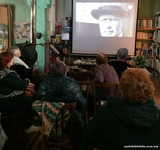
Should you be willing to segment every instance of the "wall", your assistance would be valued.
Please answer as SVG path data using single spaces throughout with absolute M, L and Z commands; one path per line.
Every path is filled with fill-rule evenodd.
M 30 22 L 31 18 L 30 16 L 31 16 L 30 6 L 27 4 L 26 0 L 0 0 L 0 4 L 8 4 L 13 6 L 13 22 Z M 26 40 L 22 40 L 16 39 L 18 40 L 12 39 L 12 45 L 14 45 L 16 43 L 22 43 L 26 42 Z
M 13 5 L 13 22 L 31 22 L 31 11 L 30 0 L 0 0 L 0 4 L 6 4 Z M 50 5 L 51 1 L 52 0 L 37 0 L 36 11 L 37 16 L 36 17 L 36 28 L 37 32 L 41 32 L 42 33 L 42 37 L 41 39 L 37 39 L 37 44 L 46 42 L 47 41 L 46 36 L 46 10 L 49 5 Z M 36 48 L 38 55 L 38 59 L 37 63 L 39 68 L 41 72 L 44 72 L 45 68 L 45 60 L 46 55 L 45 50 L 46 52 L 46 47 L 38 45 L 36 47 Z M 26 42 L 26 40 L 12 39 L 12 45 L 14 45 L 16 43 L 22 43 Z M 48 37 L 50 36 L 49 34 Z M 49 30 L 51 30 L 50 28 Z
M 56 0 L 56 9 L 57 7 L 56 12 L 56 17 L 62 19 L 62 22 L 65 18 L 66 17 L 72 17 L 72 0 Z
M 149 18 L 150 17 L 154 17 L 157 11 L 158 13 L 160 10 L 160 0 L 139 0 L 139 11 L 138 16 L 139 18 L 148 17 Z

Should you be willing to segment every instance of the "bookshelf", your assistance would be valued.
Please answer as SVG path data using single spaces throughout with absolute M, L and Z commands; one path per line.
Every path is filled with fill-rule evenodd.
M 154 42 L 158 43 L 159 45 L 160 43 L 160 12 L 157 12 L 155 16 L 155 25 L 156 31 L 154 33 Z
M 148 54 L 150 57 L 152 53 L 151 49 L 152 51 L 152 43 L 154 42 L 153 39 L 154 31 L 156 31 L 155 25 L 155 21 L 154 18 L 138 18 L 137 27 L 137 33 L 136 46 L 136 50 L 139 51 L 143 49 L 145 49 L 149 50 L 148 53 Z

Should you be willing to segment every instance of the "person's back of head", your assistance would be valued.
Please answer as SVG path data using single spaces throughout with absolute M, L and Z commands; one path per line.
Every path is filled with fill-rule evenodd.
M 9 51 L 16 57 L 20 57 L 21 56 L 21 52 L 19 47 L 17 46 L 11 46 L 13 47 L 9 48 Z
M 150 79 L 149 75 L 143 70 L 139 68 L 136 68 L 132 69 L 127 69 L 122 75 L 120 81 L 120 88 L 122 92 L 124 98 L 132 103 L 136 102 L 141 103 L 145 103 L 150 99 L 153 97 L 154 92 L 155 88 L 153 83 Z
M 97 55 L 96 58 L 96 62 L 98 65 L 101 64 L 107 64 L 108 62 L 108 58 L 106 54 L 102 53 L 101 53 Z
M 2 69 L 7 68 L 9 63 L 10 63 L 13 58 L 13 54 L 10 52 L 4 52 L 0 54 L 0 69 Z
M 66 70 L 67 72 L 66 65 L 61 61 L 57 61 L 51 65 L 49 73 L 51 75 L 62 75 L 62 76 L 66 75 Z
M 122 60 L 126 60 L 128 55 L 128 49 L 124 48 L 120 48 L 117 52 L 117 58 Z

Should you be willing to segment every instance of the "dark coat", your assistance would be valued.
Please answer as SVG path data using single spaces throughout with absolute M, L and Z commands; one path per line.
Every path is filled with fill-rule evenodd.
M 95 116 L 86 126 L 83 131 L 82 138 L 82 144 L 80 149 L 85 150 L 91 150 L 94 148 L 98 148 L 102 150 L 116 150 L 125 149 L 125 146 L 138 146 L 136 145 L 143 146 L 156 146 L 160 145 L 160 112 L 158 108 L 158 107 L 153 99 L 148 100 L 148 102 L 144 104 L 131 104 L 126 101 L 126 100 L 118 98 L 110 98 L 110 100 L 108 100 L 108 106 L 104 106 L 100 107 Z
M 39 86 L 39 85 L 42 80 L 39 76 L 35 75 L 33 75 L 33 68 L 27 68 L 24 66 L 20 64 L 16 64 L 12 66 L 11 65 L 10 69 L 15 71 L 20 77 L 21 79 L 25 79 L 28 78 L 29 79 L 31 83 L 35 84 L 35 89 L 37 90 Z
M 111 61 L 107 63 L 112 66 L 112 68 L 113 66 L 120 80 L 122 74 L 128 67 L 128 66 L 127 62 L 123 61 L 117 61 L 119 60 L 115 61 Z
M 31 109 L 32 104 L 34 100 L 34 98 L 26 97 L 24 94 L 24 90 L 25 90 L 29 83 L 29 81 L 27 80 L 23 80 L 18 76 L 16 72 L 6 68 L 7 69 L 4 69 L 0 70 L 0 111 L 7 111 L 21 109 Z
M 16 72 L 21 78 L 22 79 L 28 78 L 29 80 L 31 78 L 32 72 L 33 69 L 27 68 L 25 66 L 18 64 L 16 64 L 12 66 L 11 65 L 10 69 L 16 71 Z
M 77 102 L 77 110 L 81 111 L 85 108 L 86 100 L 83 95 L 78 84 L 71 78 L 67 76 L 61 76 L 55 75 L 53 76 L 49 76 L 44 79 L 41 83 L 39 88 L 37 92 L 36 99 L 42 100 L 45 101 L 62 102 L 69 103 L 73 102 Z
M 71 78 L 67 76 L 53 75 L 55 76 L 49 76 L 44 79 L 41 83 L 37 92 L 36 97 L 37 100 L 48 101 L 57 102 L 61 102 L 68 103 L 77 102 L 77 109 L 74 121 L 74 128 L 73 126 L 74 134 L 76 142 L 79 142 L 81 137 L 81 130 L 84 125 L 83 119 L 81 114 L 84 109 L 86 104 L 86 100 L 83 95 L 80 89 L 80 86 Z

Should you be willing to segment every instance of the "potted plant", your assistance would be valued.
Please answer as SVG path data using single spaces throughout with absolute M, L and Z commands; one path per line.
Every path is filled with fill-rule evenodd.
M 145 68 L 146 66 L 146 61 L 144 55 L 139 55 L 141 56 L 136 56 L 131 59 L 131 61 L 133 61 L 136 65 L 136 67 L 141 68 Z

